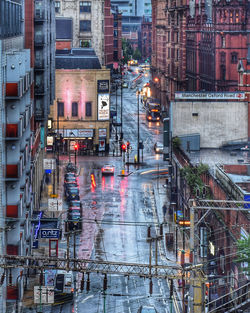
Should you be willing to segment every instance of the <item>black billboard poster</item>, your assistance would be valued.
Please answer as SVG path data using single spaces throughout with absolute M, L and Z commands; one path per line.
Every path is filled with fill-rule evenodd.
M 98 93 L 109 92 L 109 80 L 98 80 L 97 83 L 97 89 Z

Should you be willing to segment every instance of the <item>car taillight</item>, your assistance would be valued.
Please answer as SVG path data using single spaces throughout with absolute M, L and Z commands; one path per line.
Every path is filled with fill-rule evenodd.
M 153 118 L 150 116 L 147 118 L 150 120 Z
M 102 172 L 104 172 L 104 168 L 102 168 Z
M 157 117 L 157 121 L 158 120 L 161 118 Z
M 74 292 L 74 288 L 71 288 L 71 292 L 73 293 Z

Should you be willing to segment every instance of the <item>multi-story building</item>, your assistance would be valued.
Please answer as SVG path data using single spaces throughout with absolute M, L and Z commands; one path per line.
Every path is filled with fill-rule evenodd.
M 40 196 L 40 189 L 41 183 L 44 173 L 42 170 L 42 164 L 44 156 L 45 141 L 47 136 L 46 132 L 48 116 L 55 97 L 55 21 L 54 0 L 36 0 L 34 3 L 34 15 L 26 13 L 26 19 L 33 17 L 33 28 L 34 36 L 29 43 L 27 41 L 27 48 L 31 47 L 34 37 L 34 54 L 32 57 L 34 64 L 34 121 L 33 125 L 34 139 L 32 150 L 32 159 L 34 167 L 33 173 L 34 177 L 33 182 L 33 189 L 35 192 L 34 199 L 36 207 L 38 207 Z M 27 32 L 31 29 L 27 27 Z
M 67 50 L 58 50 L 56 57 L 56 100 L 51 110 L 50 118 L 52 121 L 54 133 L 59 133 L 62 140 L 60 150 L 70 155 L 72 149 L 74 152 L 74 144 L 78 144 L 80 154 L 90 154 L 109 151 L 110 123 L 110 101 L 109 97 L 110 87 L 110 70 L 102 67 L 93 49 L 86 48 Z
M 152 13 L 151 4 L 151 0 L 111 0 L 111 2 L 113 5 L 117 5 L 123 16 L 143 16 L 150 17 Z
M 53 73 L 54 63 L 54 30 L 52 26 L 54 22 L 54 11 L 53 0 L 41 1 L 26 0 L 8 1 L 3 0 L 0 5 L 0 85 L 1 90 L 0 105 L 2 114 L 0 118 L 1 130 L 0 139 L 1 143 L 0 160 L 1 168 L 0 187 L 2 192 L 0 197 L 1 215 L 0 221 L 1 225 L 0 239 L 1 243 L 1 254 L 18 255 L 30 255 L 32 247 L 32 228 L 31 221 L 33 210 L 39 208 L 39 199 L 41 182 L 43 177 L 42 163 L 45 137 L 44 131 L 47 127 L 47 118 L 51 101 L 55 98 L 53 93 L 54 87 Z M 13 312 L 15 300 L 21 303 L 23 291 L 25 273 L 19 269 L 10 269 L 6 275 L 0 298 L 0 312 Z
M 237 69 L 238 59 L 247 57 L 248 35 L 250 27 L 250 23 L 247 17 L 249 12 L 249 1 L 218 1 L 206 0 L 204 1 L 190 1 L 187 11 L 187 29 L 186 33 L 187 39 L 186 53 L 187 57 L 187 86 L 188 90 L 227 91 L 235 91 L 238 87 L 238 78 Z
M 117 68 L 117 63 L 121 60 L 122 54 L 122 48 L 121 31 L 122 27 L 121 26 L 122 16 L 118 9 L 118 7 L 113 5 L 111 7 L 110 2 L 110 0 L 106 0 L 105 3 L 105 30 L 104 28 L 105 34 L 105 41 L 104 39 L 105 45 L 105 65 L 110 68 Z
M 152 79 L 153 95 L 159 97 L 162 105 L 162 108 L 167 110 L 171 99 L 173 99 L 175 91 L 185 90 L 186 84 L 185 74 L 186 64 L 186 54 L 185 45 L 186 41 L 185 30 L 186 26 L 185 7 L 186 0 L 180 1 L 172 1 L 167 2 L 163 0 L 158 1 L 152 0 L 152 41 L 153 39 L 152 48 Z
M 1 209 L 0 214 L 0 246 L 1 254 L 18 255 L 29 255 L 31 247 L 29 221 L 29 213 L 32 208 L 32 196 L 30 187 L 32 178 L 31 173 L 31 155 L 32 141 L 31 122 L 33 111 L 31 96 L 31 87 L 33 80 L 33 70 L 30 66 L 30 51 L 24 48 L 24 1 L 13 1 L 11 2 L 3 0 L 0 5 L 0 90 L 0 105 L 1 109 L 0 122 L 1 127 L 0 140 L 0 168 L 1 166 L 0 183 L 1 192 L 0 201 L 0 205 Z M 21 271 L 19 268 L 7 270 L 5 282 L 1 287 L 0 306 L 0 312 L 13 312 L 13 299 L 16 299 L 23 294 L 23 282 L 18 281 Z
M 94 0 L 89 1 L 71 0 L 69 1 L 63 0 L 59 1 L 55 1 L 55 7 L 56 19 L 63 18 L 72 19 L 72 48 L 82 48 L 86 47 L 93 48 L 100 61 L 101 65 L 105 65 L 104 42 L 104 8 L 105 6 L 104 1 Z
M 152 49 L 152 23 L 151 18 L 146 18 L 144 16 L 141 25 L 141 44 L 142 60 L 146 60 L 151 59 Z

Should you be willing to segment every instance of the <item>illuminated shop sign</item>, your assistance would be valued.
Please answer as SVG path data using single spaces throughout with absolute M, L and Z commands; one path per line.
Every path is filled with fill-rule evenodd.
M 98 120 L 109 120 L 110 114 L 110 99 L 109 94 L 98 94 Z

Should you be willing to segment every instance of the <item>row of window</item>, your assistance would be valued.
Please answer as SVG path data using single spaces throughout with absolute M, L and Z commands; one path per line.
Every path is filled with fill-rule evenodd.
M 72 102 L 71 105 L 71 116 L 74 117 L 78 117 L 78 109 L 79 105 L 78 102 Z M 92 115 L 92 102 L 86 102 L 85 105 L 85 116 L 87 117 L 91 117 Z M 59 117 L 64 117 L 64 102 L 57 102 L 57 106 L 58 114 Z
M 79 9 L 80 13 L 91 13 L 91 1 L 80 1 L 79 4 Z M 61 2 L 59 1 L 55 1 L 55 11 L 56 13 L 60 13 Z
M 233 64 L 237 64 L 238 62 L 238 53 L 236 52 L 232 52 L 231 55 L 231 63 Z M 226 64 L 226 54 L 225 52 L 221 52 L 220 55 L 220 63 L 224 64 L 225 62 Z
M 0 37 L 6 37 L 15 36 L 21 34 L 22 30 L 21 25 L 22 15 L 21 4 L 4 0 L 0 0 Z

